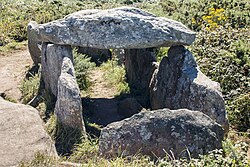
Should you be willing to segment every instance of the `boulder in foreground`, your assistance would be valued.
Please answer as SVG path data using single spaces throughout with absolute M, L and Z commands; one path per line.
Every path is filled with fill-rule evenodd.
M 223 128 L 218 124 L 206 115 L 198 111 L 192 111 L 185 109 L 176 110 L 162 109 L 160 110 L 142 112 L 124 120 L 110 124 L 102 130 L 99 140 L 99 150 L 102 155 L 108 157 L 113 157 L 120 154 L 124 156 L 133 155 L 139 153 L 153 157 L 165 157 L 167 151 L 171 156 L 170 150 L 173 152 L 176 158 L 183 157 L 188 157 L 188 150 L 192 157 L 198 157 L 199 154 L 205 154 L 212 150 L 222 148 L 222 141 L 224 134 Z
M 32 160 L 37 152 L 44 153 L 50 156 L 57 156 L 56 150 L 54 144 L 49 136 L 46 132 L 44 128 L 43 122 L 40 117 L 38 111 L 32 107 L 21 104 L 12 103 L 4 100 L 5 99 L 0 98 L 0 149 L 0 162 L 1 162 L 0 166 L 16 166 L 22 161 L 27 161 Z

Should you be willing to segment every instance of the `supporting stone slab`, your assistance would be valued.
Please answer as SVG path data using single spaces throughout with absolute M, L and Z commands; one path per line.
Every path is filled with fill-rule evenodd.
M 73 64 L 71 59 L 67 57 L 64 57 L 62 64 L 62 69 L 61 74 L 58 81 L 58 89 L 57 100 L 55 108 L 55 114 L 57 118 L 58 121 L 64 126 L 70 127 L 72 128 L 76 128 L 82 131 L 83 132 L 85 132 L 85 129 L 82 114 L 82 104 L 81 100 L 80 91 L 76 81 Z
M 43 43 L 42 46 L 42 78 L 44 82 L 46 90 L 51 93 L 56 97 L 57 97 L 58 81 L 58 79 L 61 73 L 62 62 L 64 57 L 68 57 L 72 62 L 73 60 L 72 50 L 71 46 L 67 46 L 61 45 L 51 44 Z
M 218 123 L 221 124 L 226 133 L 229 129 L 229 124 L 226 113 L 225 108 L 225 103 L 221 91 L 219 83 L 215 82 L 211 80 L 200 71 L 191 52 L 186 49 L 182 46 L 174 46 L 169 49 L 168 53 L 168 57 L 164 57 L 160 63 L 159 68 L 154 72 L 153 77 L 150 84 L 150 100 L 152 109 L 159 109 L 163 108 L 176 109 L 186 108 L 191 110 L 200 111 L 204 113 L 210 117 Z
M 35 66 L 37 66 L 40 62 L 41 64 L 41 42 L 39 42 L 35 33 L 34 29 L 35 29 L 39 26 L 35 21 L 31 21 L 28 25 L 27 27 L 28 43 L 28 48 L 32 59 Z
M 125 62 L 126 76 L 129 84 L 132 91 L 139 92 L 139 94 L 145 96 L 143 97 L 148 98 L 149 92 L 149 84 L 153 73 L 156 68 L 157 68 L 155 55 L 154 50 L 154 48 L 148 48 L 146 49 L 125 49 Z

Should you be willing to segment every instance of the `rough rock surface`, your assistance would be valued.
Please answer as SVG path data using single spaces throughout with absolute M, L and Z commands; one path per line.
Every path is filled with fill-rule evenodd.
M 97 67 L 98 66 L 102 63 L 107 61 L 111 59 L 112 55 L 110 50 L 108 49 L 101 49 L 86 47 L 78 47 L 78 48 L 77 52 L 79 53 L 88 55 L 91 59 L 91 61 L 96 63 Z
M 57 93 L 58 79 L 61 73 L 61 69 L 63 58 L 66 57 L 71 58 L 69 59 L 73 60 L 72 50 L 70 46 L 66 46 L 53 44 L 48 44 L 44 43 L 42 46 L 42 77 L 45 84 L 45 88 L 50 92 L 56 97 L 57 97 Z
M 154 50 L 154 49 L 149 48 L 151 49 L 125 49 L 125 66 L 126 74 L 128 82 L 129 83 L 132 90 L 134 89 L 142 93 L 143 94 L 148 95 L 149 93 L 149 84 L 153 73 L 157 67 L 155 63 L 156 63 L 156 60 Z
M 195 39 L 195 33 L 179 22 L 161 17 L 157 17 L 154 15 L 133 7 L 122 7 L 106 10 L 84 10 L 69 15 L 62 19 L 39 25 L 33 32 L 37 34 L 37 38 L 41 41 L 50 42 L 57 44 L 78 46 L 85 47 L 92 47 L 102 49 L 116 49 L 122 48 L 126 49 L 137 48 L 145 48 L 178 45 L 190 45 Z
M 125 53 L 124 49 L 114 49 L 113 48 L 112 53 L 117 60 L 118 61 L 118 65 L 123 65 L 125 62 Z
M 38 24 L 36 22 L 32 21 L 28 24 L 27 28 L 28 42 L 28 48 L 32 59 L 34 63 L 34 65 L 39 65 L 37 64 L 41 63 L 41 42 L 39 42 L 35 33 L 34 32 L 34 28 L 35 30 L 38 26 Z
M 222 127 L 206 115 L 197 111 L 192 111 L 185 109 L 176 110 L 162 109 L 161 110 L 142 112 L 124 120 L 110 124 L 102 130 L 99 140 L 99 152 L 104 156 L 111 157 L 119 154 L 124 156 L 137 154 L 139 152 L 145 155 L 161 157 L 165 157 L 166 155 L 165 151 L 170 154 L 170 150 L 173 152 L 176 158 L 183 157 L 188 157 L 187 149 L 192 157 L 198 157 L 198 154 L 205 154 L 209 151 L 216 149 L 220 149 L 222 146 L 222 142 L 224 134 Z
M 168 53 L 168 57 L 164 57 L 161 62 L 158 70 L 156 70 L 151 81 L 150 88 L 150 100 L 152 109 L 158 109 L 165 108 L 174 109 L 187 108 L 187 109 L 200 111 L 204 113 L 210 117 L 218 123 L 222 125 L 226 132 L 228 131 L 229 125 L 225 109 L 224 99 L 223 99 L 219 83 L 212 81 L 201 72 L 198 67 L 192 54 L 186 49 L 182 46 L 175 46 L 171 47 Z
M 71 59 L 67 57 L 63 57 L 62 69 L 61 74 L 58 80 L 58 91 L 56 104 L 55 109 L 55 114 L 58 121 L 64 126 L 73 128 L 78 129 L 84 132 L 85 132 L 85 127 L 83 122 L 82 111 L 82 104 L 80 95 L 80 91 L 76 81 L 73 64 Z
M 0 149 L 0 166 L 15 166 L 22 161 L 28 161 L 33 159 L 35 154 L 39 151 L 40 152 L 44 152 L 46 155 L 57 156 L 56 150 L 54 145 L 51 139 L 44 129 L 44 125 L 41 119 L 37 110 L 29 106 L 21 104 L 12 103 L 4 100 L 0 97 Z
M 126 118 L 130 117 L 135 114 L 140 112 L 143 108 L 142 107 L 137 101 L 135 98 L 127 98 L 121 101 L 119 101 L 118 106 L 117 112 L 122 116 Z

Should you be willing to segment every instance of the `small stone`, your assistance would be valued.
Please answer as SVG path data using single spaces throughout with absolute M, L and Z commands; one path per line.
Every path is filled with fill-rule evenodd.
M 84 54 L 91 58 L 90 60 L 93 62 L 95 62 L 96 65 L 99 66 L 104 62 L 106 62 L 111 59 L 112 55 L 110 50 L 108 49 L 101 49 L 86 47 L 78 47 L 77 52 L 83 54 Z

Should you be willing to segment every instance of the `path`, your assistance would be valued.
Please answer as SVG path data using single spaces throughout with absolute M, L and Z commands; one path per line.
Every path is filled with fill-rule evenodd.
M 91 87 L 90 99 L 85 99 L 85 102 L 84 107 L 87 112 L 92 113 L 91 116 L 90 121 L 91 123 L 95 123 L 99 125 L 105 126 L 110 123 L 113 122 L 121 120 L 120 116 L 117 112 L 117 106 L 118 102 L 116 98 L 115 97 L 116 91 L 115 87 L 110 87 L 104 77 L 104 72 L 99 68 L 101 67 L 96 67 L 90 74 L 90 80 L 92 84 Z
M 32 61 L 29 53 L 27 47 L 24 48 L 20 50 L 16 50 L 7 54 L 0 54 L 0 94 L 4 93 L 6 96 L 18 102 L 20 102 L 21 98 L 21 93 L 19 89 L 19 86 L 25 75 L 25 73 L 29 67 L 30 66 L 32 65 Z

